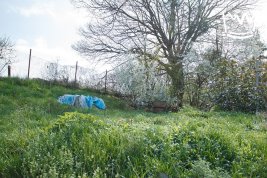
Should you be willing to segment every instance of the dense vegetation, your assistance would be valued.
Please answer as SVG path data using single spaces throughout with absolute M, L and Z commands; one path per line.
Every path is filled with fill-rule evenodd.
M 111 96 L 104 95 L 85 89 L 72 89 L 38 80 L 26 80 L 1 78 L 0 83 L 0 177 L 162 177 L 166 176 L 173 177 L 267 177 L 267 126 L 266 117 L 247 114 L 228 112 L 203 112 L 186 107 L 177 113 L 168 113 L 156 114 L 139 111 L 131 110 L 125 102 Z M 61 105 L 56 102 L 57 97 L 66 93 L 75 94 L 95 95 L 104 99 L 108 107 L 107 111 L 100 111 L 96 109 L 86 110 Z

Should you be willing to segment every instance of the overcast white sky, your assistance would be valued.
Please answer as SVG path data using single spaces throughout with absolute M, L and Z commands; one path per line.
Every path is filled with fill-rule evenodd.
M 84 11 L 75 8 L 70 2 L 70 0 L 0 0 L 0 23 L 1 21 L 0 35 L 8 36 L 11 40 L 15 42 L 17 51 L 18 61 L 14 68 L 20 68 L 23 64 L 26 68 L 29 49 L 33 49 L 33 55 L 36 59 L 54 61 L 59 60 L 60 64 L 74 65 L 77 60 L 85 67 L 94 67 L 91 63 L 81 58 L 70 46 L 79 40 L 78 29 L 84 24 L 90 20 Z M 260 4 L 254 12 L 256 24 L 259 27 L 262 34 L 262 38 L 267 42 L 267 0 L 261 0 Z M 98 66 L 99 69 L 105 70 L 103 66 Z
M 69 0 L 4 0 L 0 0 L 0 19 L 1 23 L 0 34 L 10 37 L 16 44 L 17 51 L 23 53 L 29 53 L 29 49 L 33 48 L 33 55 L 46 59 L 57 59 L 59 58 L 66 63 L 75 63 L 76 60 L 80 59 L 78 55 L 71 49 L 71 46 L 79 37 L 77 32 L 79 27 L 87 21 L 86 15 L 81 13 L 81 11 L 74 8 Z
M 86 23 L 89 19 L 85 13 L 73 7 L 69 0 L 4 0 L 0 0 L 0 23 L 1 21 L 0 35 L 9 37 L 16 44 L 17 62 L 12 67 L 16 70 L 22 69 L 26 71 L 28 57 L 30 48 L 32 49 L 33 65 L 37 65 L 42 61 L 53 61 L 51 62 L 59 61 L 60 64 L 75 65 L 76 61 L 79 61 L 79 64 L 85 67 L 92 67 L 89 62 L 81 58 L 71 47 L 79 38 L 78 31 L 79 27 Z

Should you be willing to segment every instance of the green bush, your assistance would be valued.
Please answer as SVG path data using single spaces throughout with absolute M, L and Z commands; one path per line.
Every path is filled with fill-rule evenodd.
M 223 171 L 223 170 L 219 168 L 215 168 L 213 171 L 210 167 L 210 163 L 204 160 L 201 159 L 193 162 L 192 168 L 189 173 L 190 177 L 195 178 L 205 177 L 206 178 L 215 178 L 213 177 L 220 178 L 229 178 L 231 177 L 228 173 Z

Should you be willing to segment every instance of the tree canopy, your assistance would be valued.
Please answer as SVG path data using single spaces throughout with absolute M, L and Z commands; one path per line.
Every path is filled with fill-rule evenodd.
M 74 4 L 78 7 L 86 8 L 90 12 L 93 17 L 90 23 L 80 30 L 83 39 L 72 47 L 85 56 L 92 56 L 96 59 L 109 61 L 121 59 L 126 60 L 125 55 L 133 54 L 143 61 L 152 61 L 157 62 L 162 69 L 165 70 L 172 80 L 172 87 L 173 95 L 177 98 L 178 106 L 182 105 L 184 90 L 184 79 L 183 64 L 184 58 L 190 50 L 193 44 L 202 36 L 206 34 L 212 29 L 217 28 L 221 21 L 223 12 L 226 14 L 238 10 L 245 10 L 255 3 L 255 0 L 162 0 L 73 0 Z M 145 56 L 142 58 L 139 56 Z

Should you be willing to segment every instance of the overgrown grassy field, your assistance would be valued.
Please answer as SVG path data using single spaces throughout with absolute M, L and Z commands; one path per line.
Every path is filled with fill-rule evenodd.
M 111 96 L 101 95 L 89 90 L 68 89 L 62 86 L 53 85 L 35 80 L 27 80 L 0 78 L 0 177 L 118 177 L 205 177 L 267 177 L 267 123 L 265 117 L 239 113 L 215 112 L 203 112 L 187 107 L 178 113 L 170 113 L 154 114 L 141 111 L 135 111 L 128 108 L 125 102 Z M 97 96 L 103 98 L 108 107 L 106 111 L 101 111 L 96 109 L 86 110 L 58 104 L 56 98 L 64 94 L 81 94 Z

